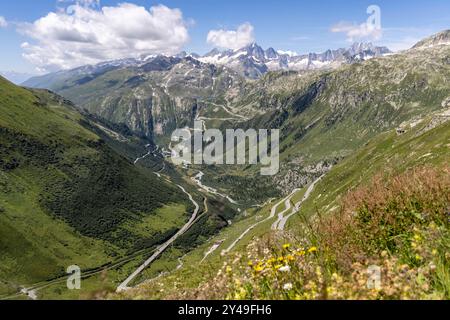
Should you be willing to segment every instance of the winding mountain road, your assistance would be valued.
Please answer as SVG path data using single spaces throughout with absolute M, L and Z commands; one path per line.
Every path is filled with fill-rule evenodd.
M 315 186 L 325 175 L 322 175 L 322 176 L 315 180 L 308 188 L 303 197 L 301 201 L 296 204 L 289 215 L 285 216 L 283 216 L 287 211 L 283 212 L 283 215 L 280 214 L 279 220 L 272 226 L 272 230 L 276 230 L 283 231 L 285 228 L 287 222 L 291 217 L 299 212 L 302 204 L 305 201 L 309 198 Z
M 249 118 L 245 116 L 239 114 L 233 111 L 232 111 L 230 107 L 212 102 L 200 100 L 198 101 L 201 102 L 209 104 L 223 109 L 226 113 L 227 113 L 234 117 L 233 118 L 229 118 L 229 120 L 236 120 L 245 121 L 249 120 Z
M 259 225 L 273 219 L 276 215 L 277 210 L 284 202 L 285 208 L 283 211 L 278 214 L 278 218 L 272 225 L 271 229 L 276 230 L 283 231 L 285 228 L 287 222 L 294 214 L 298 213 L 303 202 L 307 200 L 310 196 L 315 186 L 325 175 L 324 174 L 313 182 L 308 188 L 304 196 L 300 202 L 299 202 L 292 208 L 292 197 L 301 189 L 295 189 L 286 197 L 272 207 L 270 215 L 267 218 L 252 225 L 248 228 L 226 249 L 223 251 L 226 253 L 230 252 L 250 231 L 254 229 Z M 285 216 L 286 213 L 292 209 L 292 212 L 289 215 Z
M 227 253 L 231 251 L 249 232 L 261 224 L 266 222 L 274 218 L 276 214 L 278 207 L 282 204 L 287 202 L 288 200 L 290 203 L 290 200 L 297 190 L 296 188 L 292 193 L 285 198 L 283 199 L 272 207 L 270 215 L 267 218 L 252 225 L 243 232 L 228 248 L 223 251 Z
M 147 260 L 139 267 L 123 282 L 119 285 L 116 291 L 119 292 L 129 289 L 129 284 L 146 268 L 153 262 L 172 244 L 182 235 L 191 228 L 195 221 L 197 217 L 200 208 L 197 202 L 193 199 L 192 195 L 187 192 L 181 185 L 177 185 L 189 198 L 190 201 L 194 204 L 195 208 L 193 213 L 189 221 L 171 238 L 166 242 L 157 248 L 153 255 Z
M 211 187 L 207 186 L 202 183 L 202 179 L 204 175 L 205 174 L 201 171 L 199 171 L 199 173 L 195 176 L 191 178 L 199 187 L 200 188 L 208 193 L 216 195 L 226 199 L 232 204 L 236 205 L 239 204 L 228 195 L 224 194 L 223 194 L 219 192 L 215 189 Z
M 294 189 L 292 193 L 288 197 L 285 201 L 285 209 L 281 212 L 278 214 L 278 218 L 272 225 L 271 229 L 273 230 L 277 230 L 278 228 L 279 223 L 284 219 L 284 214 L 288 212 L 291 209 L 292 205 L 292 197 L 301 189 Z

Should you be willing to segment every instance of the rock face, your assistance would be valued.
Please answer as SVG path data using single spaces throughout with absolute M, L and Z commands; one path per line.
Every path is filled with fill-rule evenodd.
M 316 179 L 324 174 L 329 171 L 336 162 L 336 161 L 329 162 L 325 161 L 321 161 L 314 165 L 310 165 L 303 167 L 299 163 L 295 167 L 291 167 L 282 173 L 284 175 L 279 175 L 275 177 L 275 183 L 279 191 L 285 196 L 291 193 L 293 189 L 298 188 L 302 188 L 313 182 Z

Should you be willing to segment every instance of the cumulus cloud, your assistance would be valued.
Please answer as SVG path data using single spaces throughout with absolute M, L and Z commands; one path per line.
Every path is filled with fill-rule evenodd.
M 72 68 L 83 65 L 97 63 L 102 61 L 139 56 L 143 54 L 173 54 L 179 52 L 189 40 L 188 28 L 182 13 L 179 9 L 172 9 L 162 5 L 153 6 L 148 10 L 144 7 L 128 3 L 122 3 L 117 6 L 99 7 L 99 0 L 78 0 L 65 10 L 50 13 L 32 23 L 25 24 L 20 27 L 20 31 L 30 37 L 32 41 L 23 43 L 24 57 L 39 68 L 48 71 Z
M 3 16 L 0 16 L 0 28 L 4 28 L 8 26 L 8 24 L 6 20 Z
M 364 39 L 377 40 L 381 39 L 382 35 L 382 29 L 378 28 L 371 24 L 367 23 L 363 23 L 359 25 L 346 22 L 340 22 L 331 28 L 331 31 L 335 33 L 345 33 L 349 42 L 352 42 L 358 40 Z
M 217 47 L 229 49 L 239 49 L 255 41 L 254 32 L 254 27 L 249 23 L 244 23 L 237 28 L 237 30 L 226 30 L 222 29 L 218 30 L 212 30 L 208 32 L 207 38 L 207 42 Z
M 358 24 L 346 22 L 341 22 L 337 24 L 331 28 L 331 32 L 338 33 L 345 33 L 347 37 L 347 41 L 353 42 L 353 41 L 362 39 L 367 40 L 380 40 L 383 34 L 383 30 L 381 24 L 381 8 L 376 5 L 370 5 L 366 11 L 369 16 L 366 22 L 361 24 Z

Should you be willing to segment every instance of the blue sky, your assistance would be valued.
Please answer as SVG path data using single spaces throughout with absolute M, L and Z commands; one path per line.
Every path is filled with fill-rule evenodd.
M 341 22 L 357 25 L 365 22 L 368 17 L 366 10 L 369 5 L 376 4 L 381 10 L 382 36 L 375 39 L 357 39 L 362 41 L 371 40 L 377 44 L 386 45 L 394 49 L 404 48 L 422 38 L 442 30 L 450 28 L 450 1 L 446 0 L 423 1 L 419 0 L 377 0 L 368 1 L 362 0 L 339 1 L 333 0 L 309 1 L 293 0 L 266 1 L 240 0 L 163 0 L 159 1 L 139 0 L 102 0 L 100 6 L 114 7 L 123 2 L 132 3 L 147 8 L 160 4 L 172 9 L 177 7 L 181 10 L 189 39 L 183 37 L 170 43 L 173 48 L 181 48 L 189 52 L 205 53 L 215 45 L 206 41 L 208 33 L 212 30 L 233 31 L 247 21 L 253 28 L 252 37 L 264 48 L 271 46 L 276 49 L 291 50 L 301 53 L 323 51 L 329 48 L 349 47 L 351 40 L 345 32 L 339 33 L 331 32 L 331 28 Z M 17 0 L 0 2 L 0 16 L 5 18 L 7 25 L 0 28 L 0 70 L 9 70 L 32 73 L 39 67 L 43 70 L 50 65 L 54 66 L 63 65 L 60 60 L 65 57 L 61 52 L 57 62 L 48 62 L 51 57 L 36 57 L 44 51 L 53 51 L 45 39 L 45 31 L 35 27 L 28 32 L 18 32 L 25 22 L 31 24 L 39 19 L 70 5 L 69 0 Z M 31 45 L 26 49 L 20 46 L 25 42 Z M 23 58 L 25 52 L 29 54 L 28 59 Z M 95 49 L 89 48 L 90 54 Z M 122 50 L 118 55 L 124 54 Z

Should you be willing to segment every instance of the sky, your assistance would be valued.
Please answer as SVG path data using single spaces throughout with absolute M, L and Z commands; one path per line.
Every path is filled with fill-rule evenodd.
M 450 1 L 446 0 L 370 0 L 350 0 L 346 1 L 326 0 L 316 1 L 306 0 L 159 0 L 17 0 L 13 1 L 0 1 L 0 71 L 12 71 L 33 74 L 42 73 L 115 59 L 150 54 L 174 54 L 183 50 L 203 54 L 215 47 L 226 49 L 235 49 L 255 41 L 264 48 L 272 47 L 279 50 L 301 53 L 317 52 L 351 46 L 352 42 L 367 41 L 386 46 L 395 51 L 409 48 L 418 41 L 437 32 L 450 28 Z

